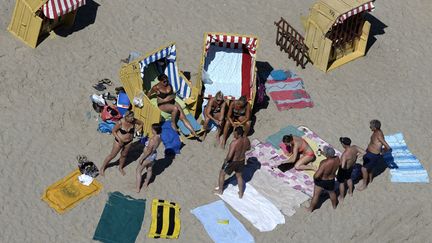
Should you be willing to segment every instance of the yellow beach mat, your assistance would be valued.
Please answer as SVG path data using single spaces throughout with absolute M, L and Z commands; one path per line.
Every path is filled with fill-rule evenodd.
M 180 206 L 176 203 L 164 200 L 153 199 L 152 204 L 152 220 L 148 237 L 153 238 L 163 238 L 176 239 L 179 237 L 180 229 Z
M 301 137 L 306 141 L 314 152 L 316 159 L 312 164 L 317 170 L 319 166 L 321 162 L 321 161 L 325 159 L 325 155 L 324 157 L 321 153 L 321 155 L 318 155 L 317 152 L 319 148 L 318 144 L 316 142 L 305 136 Z M 315 173 L 315 171 L 309 170 L 305 170 L 304 172 L 312 177 Z
M 67 176 L 48 187 L 45 191 L 41 199 L 48 203 L 49 206 L 54 209 L 60 214 L 61 214 L 72 208 L 81 201 L 99 192 L 102 188 L 102 184 L 95 180 L 88 186 L 82 185 L 78 180 L 78 176 L 81 175 L 79 168 L 71 173 Z

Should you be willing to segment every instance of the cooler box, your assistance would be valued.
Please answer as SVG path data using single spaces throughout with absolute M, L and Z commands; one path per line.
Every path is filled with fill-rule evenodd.
M 124 116 L 124 115 L 128 110 L 130 106 L 130 101 L 126 93 L 121 92 L 118 94 L 117 101 L 117 107 L 121 115 Z

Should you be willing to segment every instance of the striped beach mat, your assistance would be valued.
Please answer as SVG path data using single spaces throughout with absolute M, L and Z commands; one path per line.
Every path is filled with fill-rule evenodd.
M 176 203 L 165 200 L 153 199 L 151 213 L 152 211 L 152 220 L 148 237 L 153 238 L 159 238 L 178 239 L 180 232 L 180 206 Z
M 421 183 L 429 183 L 429 178 L 428 173 L 417 158 L 417 157 L 410 152 L 407 146 L 402 133 L 395 133 L 397 134 L 389 135 L 385 136 L 385 139 L 389 145 L 392 149 L 391 153 L 384 154 L 384 159 L 390 169 L 391 180 L 392 182 Z
M 270 76 L 265 84 L 266 92 L 271 98 L 274 102 L 276 106 L 279 111 L 286 110 L 294 108 L 300 108 L 313 107 L 313 103 L 310 96 L 306 91 L 304 85 L 303 80 L 295 74 L 290 72 L 288 78 L 285 80 L 279 81 L 273 80 Z

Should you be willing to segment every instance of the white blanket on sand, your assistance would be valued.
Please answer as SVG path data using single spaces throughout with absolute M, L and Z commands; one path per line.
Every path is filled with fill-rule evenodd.
M 257 191 L 258 191 L 265 197 L 271 201 L 276 207 L 282 211 L 282 213 L 288 216 L 291 216 L 295 214 L 297 208 L 299 208 L 301 204 L 309 199 L 309 196 L 302 192 L 294 189 L 287 184 L 283 181 L 275 177 L 265 170 L 257 170 L 254 174 L 253 179 L 249 183 L 253 185 Z
M 254 225 L 260 232 L 270 231 L 274 229 L 278 224 L 285 224 L 285 219 L 284 217 L 276 206 L 257 191 L 255 189 L 250 183 L 246 183 L 246 188 L 242 199 L 239 198 L 238 193 L 238 187 L 231 184 L 224 190 L 223 195 L 219 195 L 222 199 Z

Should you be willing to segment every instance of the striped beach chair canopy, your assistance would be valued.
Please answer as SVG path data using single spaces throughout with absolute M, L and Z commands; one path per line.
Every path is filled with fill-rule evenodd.
M 365 11 L 369 11 L 367 12 L 374 11 L 375 7 L 372 1 L 371 1 L 360 5 L 344 13 L 337 18 L 334 24 L 334 25 L 341 24 L 348 18 L 355 15 Z
M 48 0 L 42 7 L 43 12 L 46 17 L 52 19 L 56 19 L 66 14 L 78 9 L 80 7 L 86 4 L 86 0 Z
M 213 43 L 218 46 L 223 47 L 234 49 L 241 49 L 244 45 L 248 50 L 249 52 L 252 57 L 255 57 L 256 53 L 257 43 L 257 38 L 253 37 L 236 35 L 227 34 L 211 33 L 207 33 L 206 42 L 205 52 L 207 53 L 208 49 L 209 49 L 211 44 Z
M 184 79 L 182 75 L 180 75 L 178 69 L 176 61 L 176 47 L 174 43 L 160 49 L 144 58 L 143 60 L 139 62 L 141 75 L 141 78 L 144 78 L 144 71 L 146 67 L 150 64 L 159 60 L 165 58 L 167 62 L 167 66 L 164 72 L 168 77 L 170 83 L 173 88 L 174 92 L 176 92 L 179 97 L 183 99 L 190 97 L 191 93 L 191 89 Z

